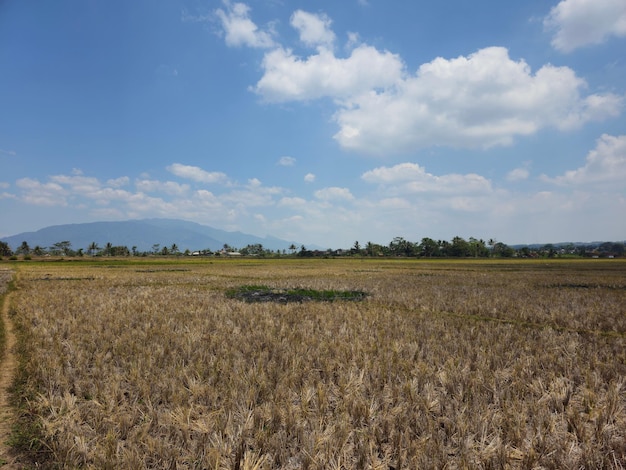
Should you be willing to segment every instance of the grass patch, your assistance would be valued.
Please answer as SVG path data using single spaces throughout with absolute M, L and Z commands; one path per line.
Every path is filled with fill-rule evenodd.
M 324 301 L 328 302 L 339 301 L 362 301 L 367 295 L 365 292 L 356 290 L 343 291 L 339 290 L 320 290 L 304 288 L 284 289 L 276 289 L 261 285 L 246 285 L 233 289 L 226 290 L 226 297 L 241 300 L 247 302 L 276 302 L 280 303 L 314 301 Z

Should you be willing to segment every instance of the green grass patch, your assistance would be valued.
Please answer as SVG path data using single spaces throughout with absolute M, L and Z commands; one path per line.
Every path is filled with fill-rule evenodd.
M 243 285 L 226 291 L 226 296 L 230 298 L 241 300 L 247 302 L 276 302 L 280 303 L 314 301 L 324 301 L 328 302 L 339 301 L 361 301 L 368 295 L 362 291 L 320 290 L 304 288 L 281 289 L 277 289 L 262 285 Z

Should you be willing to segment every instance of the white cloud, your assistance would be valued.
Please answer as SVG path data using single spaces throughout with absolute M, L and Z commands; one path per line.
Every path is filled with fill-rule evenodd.
M 21 189 L 22 193 L 20 199 L 29 204 L 40 206 L 66 206 L 68 192 L 59 184 L 54 182 L 46 183 L 42 183 L 35 179 L 27 178 L 23 178 L 16 181 L 16 186 Z
M 308 183 L 310 183 L 314 182 L 316 178 L 315 174 L 311 173 L 307 173 L 304 177 L 304 181 Z
M 533 75 L 525 61 L 512 61 L 505 48 L 491 47 L 467 56 L 449 60 L 438 58 L 420 67 L 416 75 L 399 81 L 396 87 L 379 93 L 373 91 L 355 98 L 351 107 L 340 108 L 335 115 L 341 130 L 334 136 L 343 148 L 366 153 L 382 154 L 413 151 L 418 148 L 435 145 L 459 147 L 488 147 L 511 144 L 516 136 L 533 134 L 542 128 L 553 127 L 563 130 L 574 129 L 591 120 L 599 120 L 620 114 L 624 98 L 612 94 L 580 96 L 587 83 L 566 67 L 544 66 Z
M 492 186 L 490 181 L 482 176 L 475 174 L 449 174 L 438 176 L 426 172 L 424 168 L 417 164 L 411 163 L 403 163 L 390 167 L 380 167 L 366 172 L 360 177 L 366 182 L 378 184 L 385 188 L 385 192 L 390 195 L 405 194 L 418 194 L 418 193 L 435 195 L 440 194 L 487 194 L 492 192 Z
M 530 174 L 528 169 L 524 168 L 517 168 L 512 170 L 507 174 L 506 179 L 509 181 L 519 181 L 523 180 L 528 179 L 529 175 Z
M 562 185 L 581 185 L 601 183 L 605 188 L 607 184 L 616 183 L 623 189 L 626 181 L 626 135 L 614 136 L 604 134 L 598 140 L 595 149 L 589 152 L 587 156 L 585 165 L 575 170 L 568 171 L 561 175 L 554 178 L 550 178 L 544 175 L 542 180 Z
M 114 187 L 120 187 L 125 186 L 129 184 L 130 180 L 128 177 L 124 176 L 125 177 L 121 177 L 114 179 L 110 179 L 105 183 L 109 186 Z
M 171 181 L 163 182 L 155 180 L 149 180 L 143 179 L 141 180 L 137 180 L 135 184 L 137 190 L 148 193 L 157 192 L 163 192 L 170 195 L 184 195 L 190 190 L 190 186 L 186 184 L 181 184 Z
M 283 156 L 278 160 L 277 164 L 281 166 L 293 166 L 297 160 L 293 157 L 287 156 Z
M 583 46 L 599 44 L 607 40 L 610 36 L 626 37 L 626 2 L 622 0 L 561 0 L 550 12 L 544 20 L 544 26 L 548 29 L 556 31 L 552 41 L 553 47 L 562 52 L 570 52 Z
M 52 182 L 71 187 L 72 191 L 83 195 L 90 194 L 98 191 L 102 185 L 96 178 L 82 176 L 80 170 L 73 170 L 74 176 L 60 175 L 56 175 L 49 178 Z
M 378 206 L 387 210 L 402 210 L 409 209 L 413 207 L 412 203 L 406 199 L 401 197 L 394 197 L 390 198 L 386 198 L 382 199 L 378 202 Z
M 225 41 L 228 46 L 247 46 L 257 48 L 268 48 L 274 46 L 274 42 L 271 29 L 266 31 L 260 30 L 254 22 L 249 17 L 250 7 L 242 3 L 232 3 L 227 0 L 222 1 L 227 10 L 217 9 L 215 12 L 221 22 L 225 35 Z
M 298 10 L 291 16 L 291 23 L 306 44 L 317 47 L 315 53 L 302 57 L 295 55 L 291 49 L 278 45 L 264 54 L 262 63 L 263 75 L 252 89 L 267 102 L 307 101 L 325 98 L 332 99 L 337 107 L 334 118 L 340 129 L 333 137 L 345 149 L 365 154 L 384 155 L 413 152 L 428 146 L 447 146 L 459 148 L 485 148 L 511 145 L 516 137 L 532 135 L 545 128 L 554 128 L 564 131 L 576 129 L 588 122 L 619 116 L 624 106 L 624 97 L 610 93 L 585 93 L 588 84 L 570 68 L 546 65 L 533 72 L 525 60 L 512 60 L 504 47 L 487 47 L 469 55 L 450 59 L 440 57 L 421 65 L 415 73 L 408 73 L 404 63 L 398 55 L 363 44 L 352 49 L 345 58 L 337 56 L 331 46 L 335 39 L 330 20 L 325 14 L 313 14 Z M 241 3 L 231 9 L 231 16 L 247 18 L 248 8 Z M 355 33 L 349 33 L 349 45 L 359 40 Z M 562 5 L 570 5 L 583 0 L 568 0 Z M 601 0 L 602 5 L 608 8 L 608 0 Z
M 220 200 L 226 203 L 235 205 L 240 209 L 251 207 L 267 206 L 271 206 L 275 204 L 275 196 L 281 195 L 284 191 L 281 187 L 275 187 L 263 186 L 262 182 L 256 178 L 252 178 L 244 188 L 233 190 L 220 196 Z
M 348 58 L 338 58 L 328 49 L 320 48 L 317 54 L 304 59 L 297 57 L 288 49 L 278 48 L 265 54 L 262 64 L 265 73 L 254 88 L 255 92 L 262 96 L 264 100 L 271 102 L 304 101 L 326 97 L 337 99 L 347 99 L 370 90 L 394 86 L 402 76 L 404 65 L 398 56 L 387 51 L 381 52 L 370 46 L 362 45 L 353 50 Z
M 349 189 L 345 188 L 335 187 L 328 187 L 322 189 L 315 192 L 315 198 L 325 201 L 340 200 L 353 200 L 354 198 Z
M 306 205 L 306 200 L 302 198 L 298 197 L 284 197 L 279 200 L 278 204 L 279 206 L 294 207 L 301 207 L 305 205 Z
M 15 151 L 7 150 L 0 149 L 0 156 L 4 155 L 6 156 L 10 156 L 12 157 L 17 155 L 17 153 Z
M 331 47 L 335 39 L 335 35 L 330 27 L 332 22 L 328 16 L 324 14 L 315 14 L 306 12 L 302 10 L 296 10 L 291 17 L 290 24 L 299 32 L 300 40 L 309 46 L 320 46 Z
M 207 183 L 217 183 L 224 184 L 228 183 L 228 179 L 225 173 L 219 172 L 208 172 L 196 166 L 185 165 L 177 163 L 175 163 L 165 168 L 171 173 L 177 176 L 198 182 Z

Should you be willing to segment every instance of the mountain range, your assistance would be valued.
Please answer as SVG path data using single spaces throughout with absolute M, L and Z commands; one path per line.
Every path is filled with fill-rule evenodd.
M 280 239 L 272 236 L 260 237 L 240 232 L 230 232 L 188 221 L 173 219 L 144 219 L 113 222 L 98 222 L 50 226 L 34 232 L 25 232 L 0 239 L 8 244 L 13 249 L 17 249 L 25 240 L 32 249 L 37 246 L 48 248 L 61 241 L 69 241 L 73 249 L 87 249 L 94 241 L 101 247 L 109 243 L 115 246 L 135 247 L 139 251 L 150 251 L 155 244 L 169 247 L 175 243 L 182 252 L 188 249 L 192 251 L 208 249 L 215 251 L 221 249 L 226 244 L 232 247 L 242 248 L 248 245 L 262 244 L 264 248 L 274 250 L 287 250 L 292 244 L 299 247 L 299 243 Z

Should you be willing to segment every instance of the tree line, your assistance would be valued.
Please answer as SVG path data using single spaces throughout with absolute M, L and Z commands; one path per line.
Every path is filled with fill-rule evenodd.
M 484 240 L 471 237 L 467 240 L 456 235 L 452 240 L 436 240 L 426 237 L 422 238 L 420 242 L 412 242 L 402 237 L 395 237 L 386 245 L 368 242 L 363 245 L 357 240 L 350 249 L 309 250 L 303 245 L 299 247 L 293 244 L 283 250 L 273 250 L 265 248 L 262 244 L 250 244 L 239 249 L 224 243 L 222 249 L 214 251 L 207 249 L 192 251 L 188 249 L 181 251 L 176 244 L 166 245 L 154 244 L 150 250 L 140 251 L 136 247 L 118 246 L 110 243 L 100 246 L 95 241 L 84 248 L 73 249 L 70 241 L 58 242 L 47 248 L 39 246 L 32 247 L 25 241 L 13 251 L 7 243 L 0 241 L 0 257 L 7 257 L 16 259 L 19 254 L 25 259 L 29 259 L 33 256 L 95 257 L 166 256 L 230 256 L 235 255 L 265 257 L 348 257 L 387 257 L 442 258 L 543 258 L 566 257 L 623 257 L 626 252 L 626 244 L 622 242 L 606 242 L 587 244 L 549 244 L 534 246 L 523 246 L 515 248 L 494 239 Z

